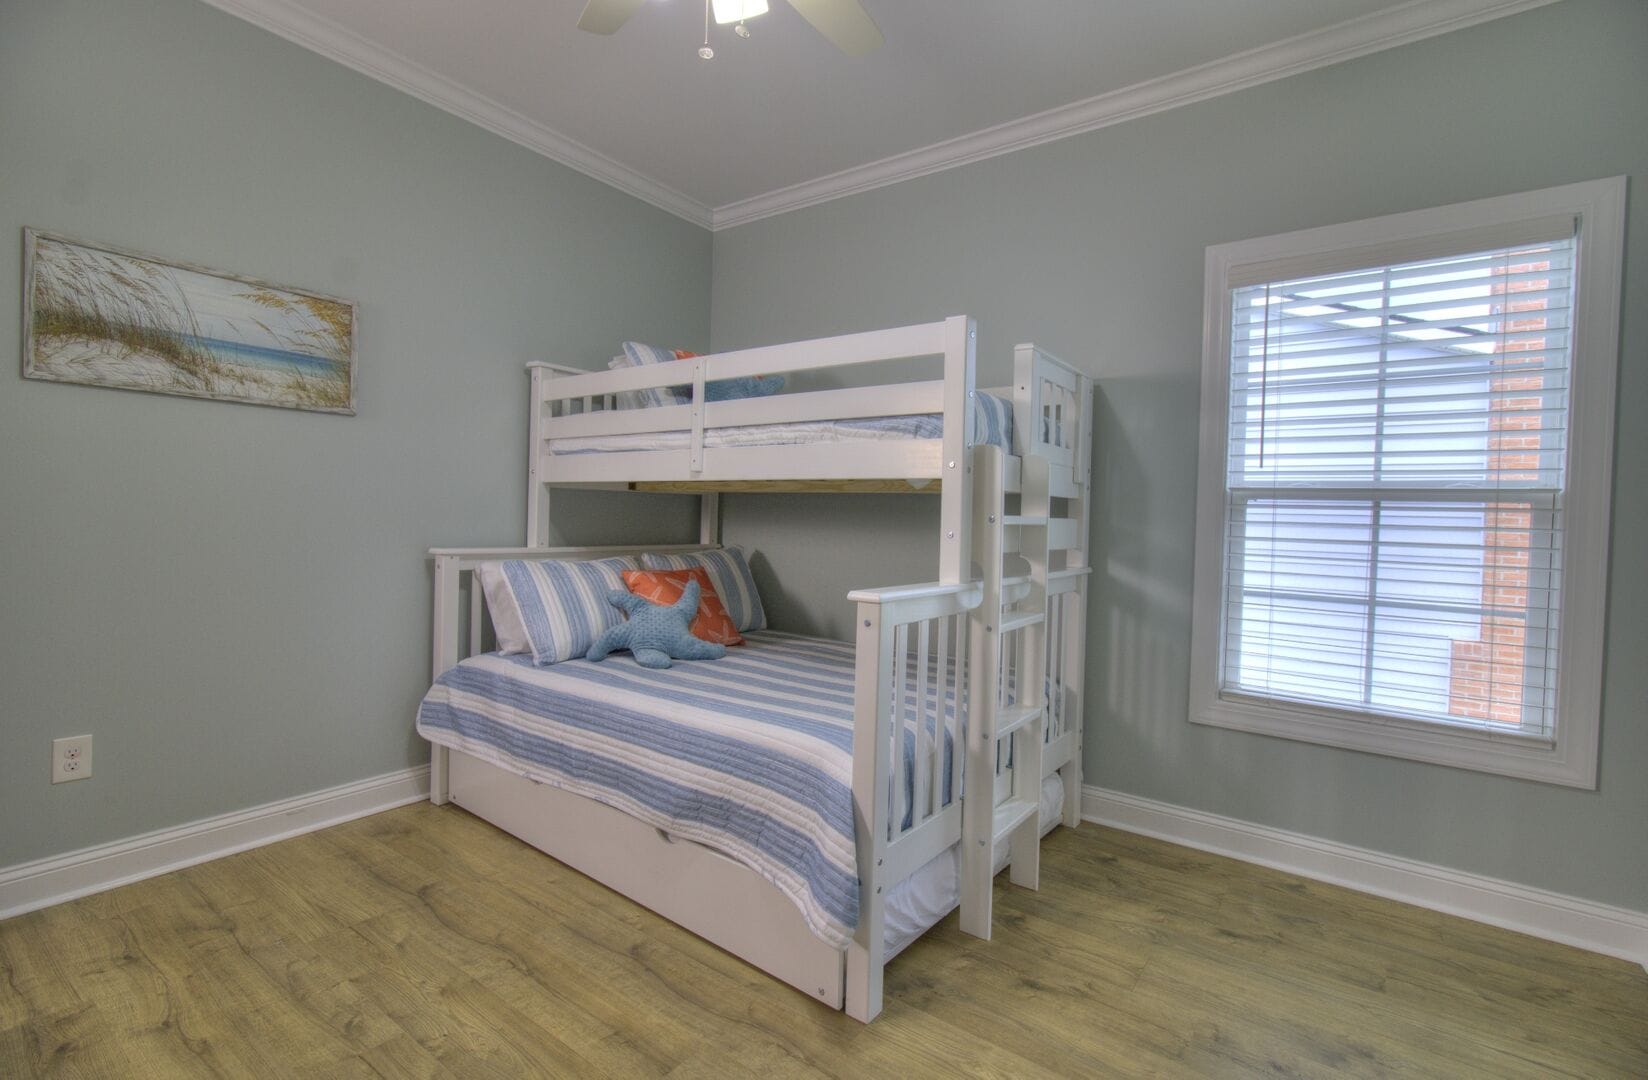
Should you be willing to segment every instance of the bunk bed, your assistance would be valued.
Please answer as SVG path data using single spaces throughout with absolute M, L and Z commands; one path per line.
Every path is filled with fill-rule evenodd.
M 962 930 L 989 938 L 993 877 L 1005 864 L 1014 885 L 1036 887 L 1043 830 L 1079 819 L 1092 386 L 1087 376 L 1029 344 L 1015 349 L 1012 386 L 991 391 L 975 385 L 976 326 L 964 316 L 938 322 L 592 373 L 540 362 L 530 365 L 528 540 L 522 549 L 434 549 L 434 686 L 420 711 L 419 731 L 432 741 L 431 801 L 457 804 L 861 1022 L 881 1011 L 883 966 L 914 937 L 959 905 Z M 719 495 L 737 491 L 905 491 L 939 499 L 936 582 L 854 590 L 856 641 L 836 644 L 753 631 L 739 657 L 647 673 L 650 684 L 581 659 L 542 668 L 487 652 L 488 605 L 475 571 L 493 561 L 696 556 L 720 550 Z M 666 797 L 571 779 L 532 759 L 517 729 L 498 739 L 449 720 L 457 700 L 499 716 L 600 715 L 671 748 L 670 770 L 720 769 L 730 754 L 716 743 L 736 727 L 776 762 L 772 771 L 813 777 L 803 794 L 746 769 L 711 824 L 673 814 Z M 552 492 L 573 487 L 698 494 L 701 499 L 699 544 L 626 548 L 549 548 Z M 706 401 L 707 383 L 783 374 L 803 387 L 762 399 Z M 762 846 L 804 819 L 807 863 L 779 865 Z M 805 714 L 780 690 L 777 664 L 798 662 L 807 678 Z M 674 387 L 682 403 L 623 408 L 636 394 Z M 987 393 L 1006 405 L 984 409 Z

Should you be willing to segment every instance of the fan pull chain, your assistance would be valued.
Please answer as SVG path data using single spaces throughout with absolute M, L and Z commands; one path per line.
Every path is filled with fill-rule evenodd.
M 705 0 L 704 29 L 704 41 L 698 52 L 698 56 L 704 60 L 710 60 L 714 58 L 715 53 L 708 40 L 711 12 L 711 0 Z

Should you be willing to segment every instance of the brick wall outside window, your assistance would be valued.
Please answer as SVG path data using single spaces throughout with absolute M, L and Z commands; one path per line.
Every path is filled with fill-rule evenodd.
M 1489 503 L 1485 517 L 1482 604 L 1500 610 L 1483 616 L 1478 639 L 1453 641 L 1450 668 L 1449 714 L 1464 719 L 1484 719 L 1507 724 L 1522 723 L 1526 652 L 1526 612 L 1530 579 L 1531 505 L 1525 502 Z M 1506 481 L 1535 480 L 1540 463 L 1544 378 L 1539 374 L 1496 375 L 1489 383 L 1498 396 L 1491 406 L 1488 478 Z M 1502 313 L 1539 312 L 1549 305 L 1544 295 L 1518 301 L 1515 293 L 1544 293 L 1550 281 L 1533 277 L 1495 287 L 1495 293 L 1507 296 Z M 1515 362 L 1517 352 L 1540 351 L 1546 346 L 1543 338 L 1527 338 L 1508 344 L 1496 363 Z M 1506 331 L 1519 334 L 1547 329 L 1546 317 L 1533 315 L 1508 321 Z M 1548 261 L 1509 265 L 1503 273 L 1520 276 L 1550 269 Z M 1527 397 L 1510 396 L 1519 391 L 1530 391 Z

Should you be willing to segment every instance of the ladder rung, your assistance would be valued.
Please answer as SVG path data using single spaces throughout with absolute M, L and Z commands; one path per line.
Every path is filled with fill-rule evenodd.
M 1048 525 L 1048 520 L 1047 516 L 1031 515 L 1004 515 L 1002 521 L 1004 526 L 1039 527 L 1044 527 Z
M 1004 635 L 1016 630 L 1043 622 L 1045 618 L 1045 613 L 1040 611 L 1006 615 L 1000 622 L 1000 633 Z
M 1050 582 L 1068 580 L 1090 574 L 1092 568 L 1088 566 L 1075 567 L 1048 571 L 1047 577 Z
M 1042 706 L 1013 706 L 1001 708 L 997 713 L 995 734 L 997 738 L 1005 737 L 1031 721 L 1040 717 L 1044 711 Z
M 1010 798 L 994 808 L 993 820 L 993 842 L 998 843 L 1039 812 L 1039 802 L 1018 798 Z

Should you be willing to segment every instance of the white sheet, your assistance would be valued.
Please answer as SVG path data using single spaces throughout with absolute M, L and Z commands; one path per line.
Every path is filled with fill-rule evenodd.
M 908 878 L 893 887 L 886 900 L 884 940 L 889 957 L 896 955 L 959 904 L 959 851 L 953 846 L 935 857 Z M 1055 774 L 1044 779 L 1041 787 L 1040 824 L 1043 836 L 1062 820 L 1064 789 L 1060 778 Z M 1004 847 L 997 853 L 995 871 L 999 872 L 1006 864 L 1008 850 Z

